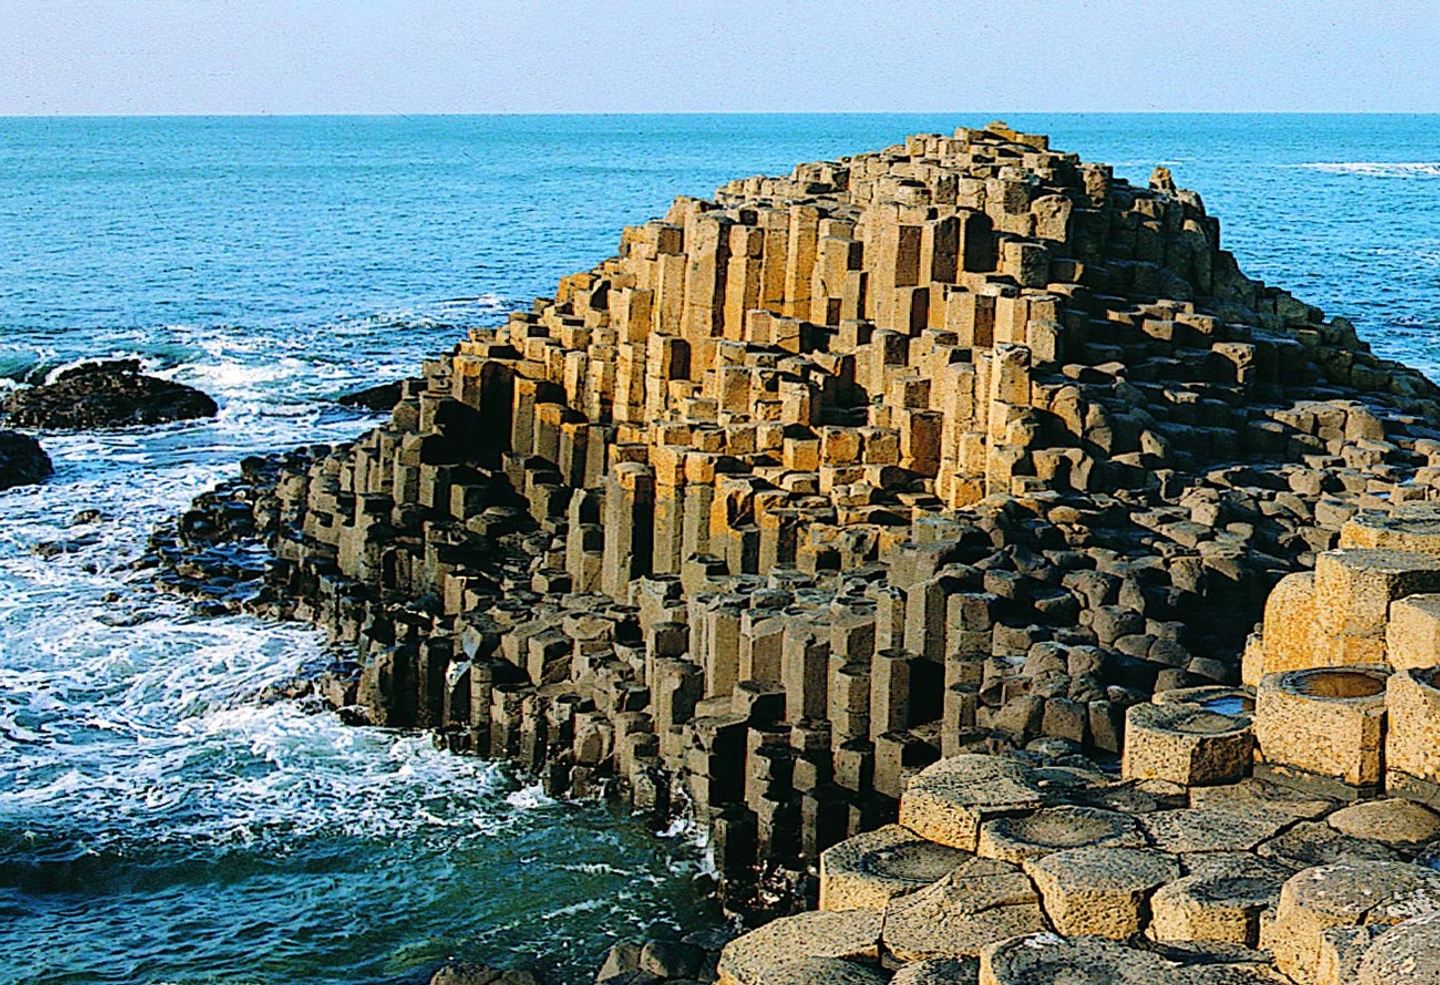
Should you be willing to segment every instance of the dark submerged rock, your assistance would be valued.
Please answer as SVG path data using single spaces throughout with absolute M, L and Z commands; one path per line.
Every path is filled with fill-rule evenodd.
M 392 381 L 342 395 L 336 401 L 343 406 L 357 407 L 377 412 L 388 412 L 400 401 L 402 394 L 402 381 Z
M 38 441 L 32 437 L 9 431 L 0 431 L 0 490 L 22 485 L 34 484 L 42 481 L 53 473 L 53 465 Z
M 532 972 L 521 970 L 509 970 L 503 971 L 472 963 L 451 963 L 442 967 L 432 976 L 429 985 L 541 985 L 541 981 Z
M 50 429 L 115 427 L 154 424 L 214 416 L 219 411 L 214 399 L 192 387 L 140 373 L 139 360 L 125 359 L 82 364 L 59 373 L 51 382 L 15 391 L 6 397 L 1 408 L 9 425 Z

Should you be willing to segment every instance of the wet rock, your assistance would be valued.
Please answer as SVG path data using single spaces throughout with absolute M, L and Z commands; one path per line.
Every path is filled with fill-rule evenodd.
M 541 980 L 533 972 L 522 970 L 500 970 L 473 963 L 451 963 L 442 967 L 431 977 L 429 985 L 542 985 Z
M 195 388 L 141 373 L 138 360 L 114 360 L 83 364 L 63 372 L 48 383 L 16 390 L 7 396 L 0 408 L 9 425 L 48 429 L 105 428 L 153 424 L 214 416 L 219 411 L 213 399 Z
M 53 473 L 53 465 L 38 441 L 32 437 L 11 431 L 0 430 L 0 490 L 41 482 Z
M 345 406 L 356 407 L 382 413 L 390 411 L 401 400 L 403 381 L 394 381 L 369 387 L 344 394 L 338 397 L 336 402 Z

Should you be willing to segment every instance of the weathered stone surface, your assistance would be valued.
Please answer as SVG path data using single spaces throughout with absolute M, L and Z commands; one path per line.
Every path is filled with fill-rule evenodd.
M 1309 669 L 1269 675 L 1261 681 L 1257 694 L 1255 733 L 1261 756 L 1269 764 L 1359 787 L 1375 786 L 1383 780 L 1382 763 L 1385 746 L 1386 672 L 1359 666 Z
M 1434 911 L 1402 921 L 1380 934 L 1366 950 L 1358 968 L 1357 985 L 1440 985 L 1440 911 Z
M 891 901 L 884 914 L 883 935 L 885 950 L 903 962 L 934 958 L 975 956 L 985 944 L 1001 939 L 1046 928 L 1047 924 L 1034 886 L 1018 866 L 996 860 L 975 858 L 961 865 L 949 876 L 928 889 Z
M 1025 871 L 1033 879 L 1043 898 L 1045 911 L 1058 932 L 1068 935 L 1091 935 L 1122 940 L 1144 929 L 1150 894 L 1160 886 L 1179 878 L 1181 873 L 1177 860 L 1171 855 L 1147 849 L 1129 849 L 1077 848 L 1055 853 L 1025 862 Z
M 766 975 L 778 966 L 802 957 L 850 960 L 862 966 L 876 967 L 882 922 L 882 912 L 868 909 L 839 912 L 810 912 L 782 918 L 730 942 L 722 951 L 718 967 L 720 982 L 724 985 L 762 985 Z
M 930 959 L 907 964 L 897 971 L 891 981 L 891 985 L 977 985 L 979 968 L 977 959 L 967 957 Z
M 1256 811 L 1239 812 L 1210 806 L 1182 809 L 1152 812 L 1139 817 L 1139 823 L 1153 847 L 1173 854 L 1224 851 L 1243 851 L 1252 849 L 1292 822 L 1284 814 Z
M 1391 798 L 1362 802 L 1348 806 L 1328 816 L 1325 821 L 1334 829 L 1342 834 L 1356 838 L 1382 842 L 1394 846 L 1417 846 L 1440 837 L 1440 815 L 1425 807 L 1404 799 Z
M 888 825 L 874 831 L 851 837 L 821 853 L 819 909 L 840 910 L 860 908 L 883 908 L 891 898 L 921 889 L 945 877 L 969 857 L 967 853 L 920 838 L 899 825 Z
M 977 855 L 1018 863 L 1030 858 L 1037 858 L 1059 850 L 1084 846 L 1145 848 L 1145 839 L 1137 830 L 1134 819 L 1122 813 L 1089 807 L 1063 805 L 1044 809 L 1022 816 L 997 818 L 984 822 L 979 833 Z
M 976 850 L 981 825 L 986 819 L 1037 809 L 1044 800 L 1035 770 L 1013 760 L 981 755 L 962 755 L 943 760 L 929 767 L 912 779 L 901 801 L 900 823 L 926 839 L 967 851 Z
M 1249 716 L 1223 714 L 1189 702 L 1143 703 L 1132 706 L 1126 714 L 1126 737 L 1121 774 L 1127 779 L 1158 779 L 1186 786 L 1216 784 L 1240 779 L 1248 773 L 1253 758 L 1254 738 Z
M 1262 944 L 1274 951 L 1277 968 L 1303 985 L 1318 981 L 1322 932 L 1330 928 L 1363 925 L 1392 925 L 1413 917 L 1440 911 L 1440 872 L 1401 862 L 1344 862 L 1300 871 L 1284 883 L 1278 900 L 1274 922 L 1266 931 Z
M 1261 914 L 1276 902 L 1289 871 L 1263 865 L 1249 855 L 1224 853 L 1213 857 L 1214 861 L 1197 867 L 1198 871 L 1161 887 L 1150 899 L 1152 917 L 1149 934 L 1160 941 L 1219 941 L 1255 947 L 1258 943 Z
M 756 978 L 757 985 L 848 985 L 883 985 L 888 979 L 877 970 L 840 959 L 807 957 L 783 961 L 769 967 Z
M 47 429 L 124 427 L 215 416 L 218 409 L 213 399 L 192 387 L 140 373 L 137 360 L 115 360 L 83 364 L 60 374 L 47 384 L 13 390 L 0 405 L 4 420 L 12 426 Z

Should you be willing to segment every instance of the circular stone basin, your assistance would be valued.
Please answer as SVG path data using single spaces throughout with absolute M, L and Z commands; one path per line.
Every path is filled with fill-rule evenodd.
M 1255 706 L 1254 699 L 1247 696 L 1233 695 L 1226 695 L 1201 702 L 1201 707 L 1209 711 L 1224 715 L 1233 715 L 1253 713 Z
M 1249 724 L 1247 720 L 1212 711 L 1202 710 L 1189 715 L 1175 718 L 1170 724 L 1173 729 L 1182 733 L 1198 735 L 1218 735 L 1248 728 Z
M 1295 672 L 1287 676 L 1287 682 L 1296 693 L 1317 698 L 1336 700 L 1351 700 L 1369 698 L 1382 694 L 1385 689 L 1385 675 L 1377 671 L 1330 669 L 1314 669 Z
M 863 858 L 862 866 L 865 871 L 873 875 L 922 883 L 934 882 L 949 874 L 967 857 L 967 853 L 938 843 L 917 841 L 869 853 Z

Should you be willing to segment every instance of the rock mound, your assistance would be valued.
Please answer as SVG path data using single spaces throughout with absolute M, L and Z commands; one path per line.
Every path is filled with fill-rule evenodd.
M 31 437 L 10 431 L 0 431 L 0 490 L 40 482 L 53 473 L 53 465 L 38 441 Z
M 14 391 L 0 405 L 7 422 L 15 426 L 50 429 L 116 427 L 154 424 L 214 416 L 218 409 L 214 399 L 194 388 L 141 373 L 139 360 L 125 359 L 82 364 L 59 373 L 48 383 Z

